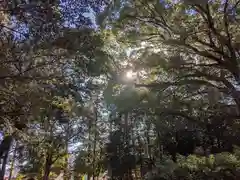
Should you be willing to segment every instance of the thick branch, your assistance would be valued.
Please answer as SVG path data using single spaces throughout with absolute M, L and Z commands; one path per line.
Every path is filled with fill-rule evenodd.
M 215 56 L 207 51 L 201 51 L 197 49 L 198 48 L 192 46 L 188 44 L 185 44 L 183 45 L 197 54 L 203 57 L 209 58 L 210 59 L 216 62 L 220 65 L 224 67 L 225 67 L 225 65 L 224 61 L 223 61 L 219 58 Z
M 240 99 L 238 91 L 236 89 L 232 83 L 227 80 L 227 79 L 223 77 L 219 77 L 208 74 L 203 73 L 199 71 L 197 71 L 197 72 L 193 74 L 189 74 L 185 76 L 184 76 L 181 78 L 198 77 L 200 78 L 203 77 L 211 81 L 220 82 L 224 84 L 228 90 L 230 95 L 232 96 L 236 103 L 240 111 Z

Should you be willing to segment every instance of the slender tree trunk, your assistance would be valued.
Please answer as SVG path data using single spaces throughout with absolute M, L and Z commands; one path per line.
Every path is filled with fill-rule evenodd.
M 68 121 L 66 129 L 65 144 L 65 149 L 66 147 L 65 152 L 66 150 L 65 154 L 66 152 L 65 161 L 64 176 L 64 180 L 69 180 L 70 178 L 68 166 L 68 145 L 69 131 L 69 123 Z
M 11 180 L 12 176 L 12 174 L 14 170 L 15 161 L 17 152 L 18 143 L 16 141 L 16 143 L 13 154 L 13 158 L 12 158 L 10 170 L 8 180 Z
M 141 177 L 145 176 L 144 175 L 144 172 L 143 159 L 141 151 L 139 154 L 140 163 L 140 167 Z
M 152 158 L 152 154 L 151 151 L 152 153 L 150 138 L 149 131 L 150 133 L 150 126 L 149 122 L 146 122 L 147 126 L 146 135 L 147 147 L 146 145 L 148 156 L 151 160 Z
M 88 149 L 87 147 L 88 151 L 88 161 L 87 159 L 88 162 L 86 163 L 90 164 L 91 162 L 90 158 L 91 156 L 91 137 L 92 127 L 92 123 L 93 122 L 89 121 L 88 128 L 88 134 L 89 132 L 88 137 Z M 87 175 L 87 179 L 90 180 L 91 175 L 92 174 L 88 172 Z
M 160 132 L 157 132 L 157 138 L 158 146 L 159 154 L 158 155 L 161 160 L 162 160 L 164 152 L 163 151 L 163 145 L 161 143 L 161 137 Z
M 49 117 L 44 119 L 44 129 L 46 133 L 46 134 L 51 133 L 45 137 L 49 140 L 50 144 L 50 145 L 49 149 L 46 149 L 46 156 L 43 175 L 43 180 L 47 180 L 49 179 L 49 175 L 51 171 L 51 167 L 53 163 L 53 148 L 52 150 L 53 144 L 53 126 L 50 121 L 50 120 L 52 117 L 53 116 L 49 116 Z
M 130 145 L 129 147 L 130 143 L 130 139 L 129 137 L 130 133 L 129 129 L 130 131 L 129 124 L 129 113 L 125 113 L 124 116 L 124 140 L 126 144 L 126 148 L 127 146 L 128 150 L 131 150 L 129 149 Z M 126 175 L 128 180 L 132 180 L 133 179 L 132 174 L 132 170 L 131 168 L 127 170 L 127 174 Z M 124 155 L 129 155 L 130 155 L 128 151 L 127 154 L 125 154 L 125 152 L 124 151 Z
M 3 158 L 2 168 L 1 173 L 1 177 L 0 178 L 1 180 L 4 179 L 5 172 L 7 163 L 8 155 L 8 154 L 7 152 Z
M 93 170 L 93 176 L 92 180 L 95 180 L 95 177 L 96 173 L 95 175 L 96 169 L 96 164 L 95 160 L 96 162 L 96 156 L 95 158 L 96 154 L 96 148 L 97 134 L 97 114 L 98 116 L 97 112 L 97 108 L 96 107 L 94 108 L 95 112 L 94 125 L 93 123 L 94 129 L 93 127 L 94 135 L 93 150 L 93 160 L 92 164 Z
M 0 180 L 3 180 L 4 178 L 6 168 L 8 157 L 8 156 L 12 142 L 13 142 L 13 136 L 6 136 L 2 142 L 0 146 L 1 146 L 1 158 L 3 158 L 1 169 L 0 174 Z
M 52 155 L 49 151 L 47 154 L 44 170 L 44 173 L 43 180 L 48 180 L 49 179 L 49 175 L 51 170 L 52 162 Z
M 69 180 L 70 175 L 69 177 L 68 163 L 68 156 L 65 157 L 65 162 L 64 175 L 64 180 Z M 66 150 L 68 154 L 68 147 L 66 147 L 67 150 Z

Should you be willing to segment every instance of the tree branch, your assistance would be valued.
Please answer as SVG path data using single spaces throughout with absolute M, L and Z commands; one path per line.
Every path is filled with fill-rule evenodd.
M 0 27 L 7 29 L 11 31 L 19 34 L 25 36 L 23 37 L 28 38 L 28 35 L 24 33 L 20 32 L 16 30 L 6 26 L 2 24 L 0 24 Z
M 213 55 L 207 51 L 200 51 L 195 47 L 194 47 L 189 44 L 185 44 L 182 46 L 184 46 L 196 53 L 201 56 L 204 57 L 208 58 L 216 62 L 220 65 L 224 67 L 226 67 L 225 64 L 226 63 L 219 58 Z

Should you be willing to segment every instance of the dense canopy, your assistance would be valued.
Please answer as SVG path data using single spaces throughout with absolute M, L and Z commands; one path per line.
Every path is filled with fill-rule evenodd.
M 8 180 L 32 178 L 38 180 L 65 179 L 94 179 L 129 180 L 145 179 L 149 180 L 206 179 L 229 179 L 236 180 L 240 178 L 240 133 L 239 129 L 240 109 L 240 1 L 235 0 L 69 0 L 6 0 L 0 2 L 0 132 L 1 136 L 0 151 L 0 180 L 8 178 Z

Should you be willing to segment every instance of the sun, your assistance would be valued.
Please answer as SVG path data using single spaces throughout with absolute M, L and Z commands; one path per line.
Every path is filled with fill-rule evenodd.
M 133 76 L 133 72 L 132 71 L 128 71 L 126 74 L 127 79 L 128 78 L 132 78 Z
M 131 79 L 133 79 L 136 73 L 135 73 L 131 70 L 130 70 L 126 72 L 126 78 Z

